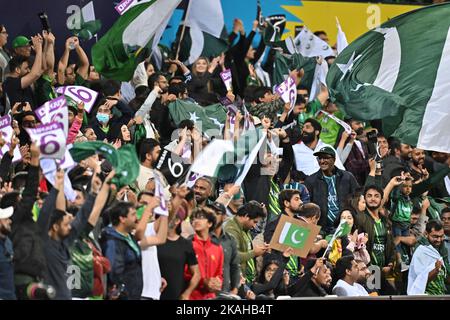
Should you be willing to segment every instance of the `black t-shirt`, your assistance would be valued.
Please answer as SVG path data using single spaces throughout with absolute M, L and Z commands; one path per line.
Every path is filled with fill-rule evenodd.
M 3 90 L 7 95 L 9 99 L 11 107 L 18 102 L 29 102 L 34 109 L 35 105 L 34 94 L 30 86 L 22 90 L 21 82 L 21 78 L 7 77 L 3 85 Z
M 160 267 L 161 276 L 167 280 L 167 286 L 161 295 L 160 300 L 178 300 L 185 287 L 184 274 L 185 265 L 192 266 L 198 264 L 196 256 L 193 247 L 192 242 L 180 236 L 178 240 L 174 241 L 167 239 L 166 243 L 158 247 L 158 259 Z
M 153 124 L 158 131 L 160 135 L 161 148 L 171 142 L 171 135 L 174 129 L 176 129 L 172 124 L 170 118 L 169 108 L 161 103 L 161 99 L 159 98 L 155 100 L 155 101 L 150 112 L 150 119 Z

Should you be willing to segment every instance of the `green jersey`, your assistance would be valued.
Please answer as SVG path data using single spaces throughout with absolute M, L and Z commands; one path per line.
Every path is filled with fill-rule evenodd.
M 379 221 L 375 221 L 374 228 L 375 233 L 374 240 L 373 248 L 371 254 L 372 264 L 376 265 L 381 268 L 385 267 L 385 249 L 387 238 L 387 232 L 386 228 L 381 219 L 377 220 Z
M 425 293 L 431 295 L 445 295 L 446 293 L 446 283 L 445 281 L 447 277 L 447 271 L 444 263 L 436 278 L 432 281 L 428 282 L 426 288 Z

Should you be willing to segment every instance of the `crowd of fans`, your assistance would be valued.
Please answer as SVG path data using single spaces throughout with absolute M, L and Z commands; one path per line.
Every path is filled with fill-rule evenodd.
M 259 23 L 247 35 L 241 21 L 236 19 L 229 40 L 229 50 L 217 57 L 201 57 L 191 66 L 186 66 L 173 55 L 166 56 L 160 71 L 150 58 L 142 62 L 129 82 L 123 83 L 99 75 L 75 36 L 63 41 L 47 31 L 28 38 L 18 35 L 8 36 L 7 26 L 0 25 L 0 114 L 12 116 L 13 137 L 10 142 L 1 137 L 2 155 L 0 165 L 0 299 L 254 299 L 272 299 L 280 296 L 301 297 L 389 295 L 405 295 L 426 270 L 424 283 L 418 290 L 430 295 L 448 294 L 450 237 L 449 178 L 450 155 L 446 153 L 423 150 L 383 134 L 382 120 L 366 122 L 351 118 L 330 101 L 326 87 L 310 100 L 310 89 L 303 84 L 304 69 L 291 71 L 297 85 L 297 99 L 293 109 L 272 91 L 273 53 L 261 63 L 266 46 L 263 40 L 256 49 L 252 45 Z M 199 177 L 191 188 L 180 182 L 169 183 L 172 177 L 156 168 L 162 153 L 166 150 L 192 163 L 212 139 L 201 132 L 197 123 L 186 118 L 176 126 L 167 107 L 178 100 L 194 102 L 203 107 L 218 103 L 221 97 L 243 101 L 236 115 L 234 129 L 230 132 L 228 115 L 220 138 L 236 141 L 248 129 L 243 125 L 248 111 L 255 129 L 267 132 L 268 139 L 278 140 L 282 155 L 263 144 L 263 155 L 252 166 L 242 185 L 235 185 L 237 171 L 223 170 L 215 177 Z M 76 195 L 72 202 L 65 197 L 65 170 L 58 169 L 51 184 L 45 177 L 41 167 L 41 150 L 24 129 L 40 125 L 34 109 L 57 97 L 56 88 L 69 85 L 85 86 L 99 93 L 95 106 L 87 114 L 83 104 L 68 100 L 69 126 L 67 145 L 100 140 L 117 148 L 133 144 L 140 162 L 138 179 L 132 184 L 121 186 L 111 182 L 116 172 L 104 157 L 97 155 L 86 158 L 67 173 Z M 283 214 L 322 228 L 306 258 L 295 256 L 292 248 L 277 252 L 269 244 Z M 154 214 L 161 200 L 155 190 L 156 180 L 163 184 L 169 216 Z M 231 69 L 234 91 L 227 90 L 218 74 L 225 69 Z M 352 230 L 330 244 L 330 239 L 343 219 Z M 351 135 L 327 114 L 335 115 L 352 128 Z M 66 44 L 60 61 L 55 60 L 55 45 Z M 433 259 L 431 268 L 425 261 L 430 247 L 439 255 Z M 16 145 L 23 160 L 13 161 Z M 317 32 L 320 39 L 329 40 L 324 32 Z M 326 57 L 321 63 L 333 63 L 333 57 Z

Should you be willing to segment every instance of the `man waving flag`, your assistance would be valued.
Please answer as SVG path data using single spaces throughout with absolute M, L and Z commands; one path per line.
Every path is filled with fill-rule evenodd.
M 341 52 L 330 69 L 327 78 L 327 83 L 331 97 L 348 115 L 361 120 L 383 119 L 384 133 L 388 136 L 392 135 L 400 138 L 402 142 L 417 146 L 422 149 L 446 152 L 450 152 L 450 113 L 447 105 L 450 100 L 450 17 L 450 3 L 428 6 L 396 17 L 363 35 L 353 42 Z

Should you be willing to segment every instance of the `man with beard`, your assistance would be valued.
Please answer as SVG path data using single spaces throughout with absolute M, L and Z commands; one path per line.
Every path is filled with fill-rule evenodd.
M 296 169 L 303 172 L 307 175 L 312 175 L 320 169 L 319 163 L 314 155 L 314 153 L 325 147 L 328 147 L 335 151 L 333 147 L 324 143 L 319 137 L 322 129 L 321 125 L 317 120 L 310 118 L 305 120 L 301 133 L 301 140 L 292 147 L 294 152 Z M 346 170 L 338 157 L 336 160 L 336 166 L 342 170 Z
M 150 117 L 152 122 L 160 135 L 160 143 L 164 146 L 170 143 L 171 139 L 171 134 L 174 129 L 171 123 L 170 117 L 169 110 L 167 106 L 170 102 L 174 101 L 178 98 L 173 94 L 168 93 L 169 84 L 167 78 L 163 74 L 159 73 L 154 73 L 148 80 L 149 89 L 153 90 L 155 86 L 158 86 L 161 90 L 153 104 L 150 113 Z
M 446 284 L 450 283 L 449 266 L 447 252 L 443 241 L 445 236 L 444 228 L 441 221 L 433 220 L 427 223 L 425 237 L 421 238 L 412 258 L 408 280 L 408 295 L 426 294 L 431 295 L 445 295 L 447 292 Z
M 168 184 L 163 174 L 155 168 L 156 165 L 161 153 L 161 147 L 159 142 L 151 138 L 147 138 L 149 139 L 145 139 L 140 143 L 139 156 L 141 162 L 139 175 L 136 181 L 136 188 L 138 192 L 147 191 L 146 186 L 150 179 L 154 179 L 155 175 L 158 175 L 159 180 L 162 184 L 164 189 L 167 189 Z M 169 193 L 168 197 L 169 199 L 170 195 Z
M 332 281 L 331 272 L 331 265 L 325 262 L 323 258 L 321 258 L 314 260 L 310 260 L 306 263 L 305 270 L 306 270 L 305 275 L 301 278 L 294 284 L 288 288 L 288 294 L 292 297 L 323 297 L 327 295 L 327 291 L 330 286 Z
M 14 283 L 13 251 L 13 246 L 11 241 L 8 236 L 11 232 L 11 227 L 12 221 L 10 218 L 14 212 L 14 208 L 9 206 L 8 208 L 0 209 L 0 300 L 14 300 L 16 299 Z
M 90 192 L 85 202 L 77 214 L 75 218 L 70 214 L 66 212 L 66 201 L 64 193 L 64 171 L 59 169 L 56 174 L 54 187 L 46 199 L 44 203 L 37 221 L 40 228 L 40 235 L 44 242 L 44 252 L 47 263 L 47 267 L 44 278 L 47 283 L 55 288 L 56 292 L 55 299 L 62 300 L 71 300 L 72 297 L 69 276 L 74 271 L 69 268 L 71 265 L 71 256 L 69 250 L 85 229 L 88 223 L 94 205 L 94 201 L 101 186 L 101 181 L 95 180 L 96 176 L 93 176 Z M 98 215 L 101 210 L 97 210 Z
M 409 167 L 408 163 L 411 158 L 411 153 L 412 149 L 410 145 L 402 143 L 396 138 L 389 138 L 389 147 L 390 153 L 387 157 L 382 160 L 383 172 L 382 174 L 383 178 L 383 187 L 395 176 L 399 176 L 402 171 L 409 172 Z
M 392 272 L 396 257 L 394 244 L 392 235 L 386 218 L 379 213 L 383 202 L 383 190 L 379 187 L 375 185 L 370 185 L 365 188 L 364 196 L 366 203 L 366 208 L 365 212 L 359 213 L 356 218 L 356 222 L 359 227 L 358 232 L 368 233 L 368 241 L 366 245 L 367 249 L 371 256 L 371 264 L 379 267 L 382 271 L 382 276 L 386 276 Z M 382 280 L 382 291 L 384 288 L 385 294 L 389 289 L 393 290 L 392 288 L 386 287 L 386 282 Z
M 103 252 L 110 262 L 112 268 L 108 276 L 108 295 L 110 299 L 131 300 L 140 300 L 143 287 L 142 258 L 141 250 L 132 232 L 137 227 L 137 221 L 136 210 L 132 204 L 128 202 L 120 202 L 110 209 L 110 217 L 112 225 L 105 228 L 102 235 L 101 244 Z
M 197 204 L 197 207 L 203 207 L 211 203 L 209 199 L 212 193 L 213 184 L 212 183 L 208 178 L 202 177 L 198 179 L 197 179 L 193 187 L 195 199 Z
M 428 179 L 429 175 L 428 171 L 425 167 L 425 151 L 422 149 L 418 148 L 414 148 L 411 153 L 411 160 L 410 164 L 411 172 L 410 170 L 411 175 L 414 180 L 414 183 L 418 183 L 423 181 L 424 180 Z
M 305 185 L 309 190 L 311 202 L 319 205 L 322 215 L 318 224 L 322 226 L 321 233 L 326 234 L 334 233 L 334 222 L 345 201 L 348 196 L 353 194 L 359 187 L 355 177 L 349 172 L 341 170 L 335 166 L 336 156 L 334 149 L 330 147 L 324 147 L 313 154 L 319 159 L 320 170 L 308 177 L 305 181 Z
M 361 121 L 358 121 L 347 117 L 346 122 L 351 126 L 352 132 L 350 136 L 345 130 L 341 130 L 341 135 L 337 149 L 338 154 L 344 163 L 345 168 L 354 175 L 360 185 L 365 185 L 366 178 L 370 171 L 368 159 L 369 158 L 367 146 L 363 139 L 365 137 L 364 127 Z
M 334 295 L 341 296 L 368 296 L 368 293 L 363 286 L 360 285 L 357 281 L 359 277 L 359 266 L 352 255 L 347 255 L 349 256 L 344 256 L 337 260 L 336 265 L 334 270 L 335 276 L 338 280 L 332 291 Z
M 242 273 L 246 279 L 246 283 L 252 283 L 256 278 L 256 264 L 254 258 L 263 255 L 269 248 L 269 244 L 265 243 L 264 245 L 253 245 L 250 230 L 254 228 L 259 222 L 262 219 L 266 217 L 266 213 L 260 203 L 252 200 L 240 207 L 235 217 L 227 221 L 224 227 L 224 231 L 234 238 L 236 242 L 241 266 Z
M 278 198 L 279 204 L 282 209 L 281 214 L 278 215 L 275 220 L 270 221 L 266 226 L 264 232 L 264 242 L 270 243 L 277 226 L 283 214 L 284 215 L 305 221 L 299 214 L 303 203 L 300 196 L 300 190 L 287 189 L 281 191 Z M 299 258 L 295 256 L 291 255 L 287 264 L 286 267 L 292 277 L 294 278 L 298 277 L 299 265 Z M 283 261 L 282 252 L 274 250 L 270 253 L 266 253 L 264 256 L 264 266 L 272 260 L 276 260 L 281 263 Z

